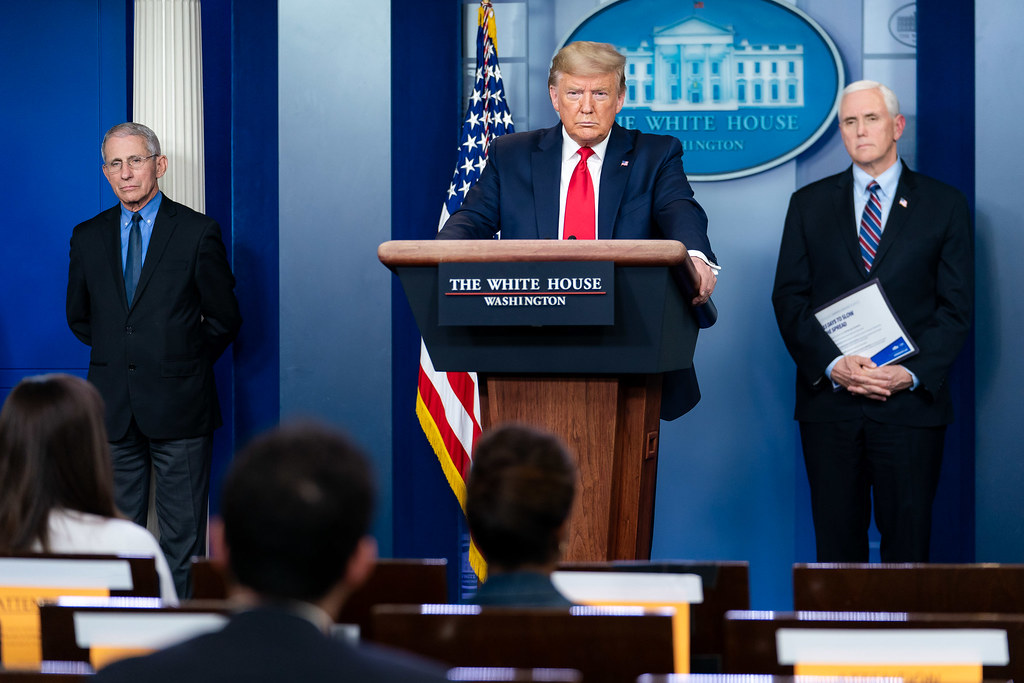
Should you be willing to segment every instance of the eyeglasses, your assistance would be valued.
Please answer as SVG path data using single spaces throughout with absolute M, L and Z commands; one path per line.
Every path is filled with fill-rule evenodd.
M 137 170 L 143 167 L 146 161 L 160 155 L 155 154 L 145 157 L 131 156 L 124 163 L 132 170 Z M 122 160 L 118 159 L 103 165 L 104 170 L 108 173 L 115 173 L 121 171 L 123 164 Z

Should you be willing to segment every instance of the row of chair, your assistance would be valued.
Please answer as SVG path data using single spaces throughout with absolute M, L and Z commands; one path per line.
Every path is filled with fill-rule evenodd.
M 787 676 L 803 673 L 868 671 L 880 675 L 913 664 L 924 666 L 936 663 L 970 665 L 988 680 L 1024 679 L 1024 565 L 799 565 L 794 568 L 795 612 L 763 612 L 730 609 L 711 616 L 706 604 L 693 605 L 693 641 L 702 626 L 724 638 L 708 652 L 713 670 L 734 674 Z M 522 634 L 529 630 L 540 631 L 534 610 L 512 616 L 485 611 L 469 616 L 434 607 L 426 614 L 422 607 L 384 606 L 375 609 L 374 633 L 384 642 L 454 664 L 513 663 L 527 661 L 550 666 L 581 666 L 578 656 L 555 656 Z M 602 658 L 595 672 L 583 667 L 585 680 L 629 680 L 634 670 L 662 673 L 664 665 L 630 639 L 633 668 L 623 667 L 616 651 L 608 662 Z M 511 638 L 511 633 L 520 633 L 515 645 L 530 650 L 529 659 L 517 659 L 507 648 L 475 634 L 496 632 Z M 579 646 L 568 638 L 546 633 L 541 637 L 563 654 Z M 641 638 L 646 645 L 657 641 L 656 629 Z M 713 589 L 706 592 L 719 606 L 724 598 Z M 620 571 L 624 566 L 572 567 Z M 635 563 L 632 569 L 651 571 L 651 563 Z M 603 646 L 584 648 L 590 656 Z M 927 649 L 937 651 L 935 659 L 928 659 Z M 641 630 L 638 622 L 630 627 L 634 634 Z M 709 618 L 704 624 L 697 614 Z M 685 564 L 674 569 L 687 571 Z
M 559 571 L 636 573 L 691 574 L 700 578 L 703 590 L 702 602 L 692 605 L 690 612 L 690 670 L 697 672 L 716 672 L 722 670 L 721 656 L 724 641 L 723 616 L 729 610 L 749 609 L 749 563 L 734 561 L 705 562 L 691 561 L 618 561 L 606 563 L 563 563 Z M 339 622 L 356 625 L 364 638 L 375 640 L 376 636 L 371 610 L 376 604 L 440 604 L 448 601 L 446 573 L 447 567 L 444 560 L 408 560 L 382 559 L 366 584 L 349 598 L 344 607 Z M 223 599 L 228 594 L 225 578 L 217 566 L 206 560 L 197 560 L 193 566 L 195 597 L 203 599 Z
M 568 565 L 563 570 L 689 574 L 701 577 L 702 601 L 690 606 L 689 671 L 789 675 L 796 671 L 792 663 L 779 662 L 779 632 L 865 629 L 986 630 L 1003 633 L 1009 661 L 985 666 L 985 677 L 1011 678 L 1024 662 L 1024 565 L 797 565 L 794 569 L 794 612 L 749 612 L 748 566 L 741 562 L 623 562 Z M 578 669 L 585 680 L 633 680 L 641 673 L 667 674 L 679 668 L 672 656 L 673 620 L 669 613 L 625 611 L 609 614 L 582 607 L 572 611 L 484 609 L 447 605 L 447 569 L 443 561 L 384 560 L 362 591 L 351 597 L 342 621 L 357 624 L 362 637 L 417 652 L 456 667 L 543 667 L 542 675 L 565 675 L 563 669 Z M 97 660 L 87 638 L 74 632 L 76 624 L 96 624 L 117 614 L 157 614 L 143 602 L 91 606 L 82 600 L 65 600 L 60 604 L 39 609 L 42 657 L 51 668 Z M 143 558 L 119 558 L 125 565 L 119 570 L 106 570 L 118 579 L 109 586 L 111 596 L 155 596 L 158 590 L 154 567 L 147 569 Z M 196 596 L 221 599 L 227 594 L 225 580 L 215 566 L 201 560 L 195 567 Z M 204 628 L 216 628 L 228 605 L 217 603 L 162 610 L 178 619 L 199 614 L 213 615 Z M 0 558 L 0 586 L 7 584 L 7 577 L 26 573 L 24 564 L 14 573 L 11 562 L 30 560 L 95 561 L 112 558 L 34 556 L 30 558 Z M 847 614 L 853 609 L 873 613 L 867 616 Z M 117 656 L 106 648 L 97 648 L 106 656 Z M 4 641 L 0 622 L 0 652 Z M 131 644 L 146 649 L 145 641 Z
M 551 614 L 528 614 L 499 610 L 493 615 L 482 615 L 506 626 L 481 629 L 476 621 L 466 622 L 466 638 L 484 635 L 503 629 L 509 636 L 503 643 L 516 643 L 517 659 L 508 664 L 535 662 L 546 669 L 561 668 L 578 657 L 579 647 L 558 647 L 565 633 L 577 634 L 580 648 L 602 654 L 593 658 L 589 680 L 622 680 L 616 660 L 628 663 L 621 673 L 631 680 L 641 672 L 673 672 L 673 619 L 668 612 L 644 614 L 638 612 L 603 614 L 587 609 L 571 614 L 556 610 Z M 123 568 L 109 587 L 111 596 L 136 596 L 133 602 L 106 601 L 101 607 L 86 600 L 69 598 L 39 607 L 40 657 L 48 668 L 67 667 L 67 662 L 96 663 L 99 657 L 116 656 L 118 649 L 137 650 L 168 638 L 156 624 L 143 629 L 129 624 L 142 613 L 148 618 L 158 615 L 169 631 L 177 632 L 171 622 L 187 623 L 186 616 L 198 612 L 222 613 L 227 607 L 221 602 L 202 604 L 193 601 L 178 609 L 157 609 L 141 598 L 157 596 L 157 585 L 141 578 L 124 579 L 133 573 Z M 355 625 L 362 637 L 416 650 L 401 641 L 409 633 L 422 650 L 425 644 L 420 627 L 408 623 L 424 616 L 459 620 L 468 616 L 447 603 L 447 568 L 443 560 L 382 560 L 366 585 L 349 598 L 340 621 Z M 566 565 L 564 571 L 676 574 L 698 577 L 703 601 L 693 606 L 692 637 L 688 643 L 694 664 L 713 670 L 719 669 L 723 635 L 721 627 L 724 611 L 749 607 L 747 563 L 666 562 Z M 195 597 L 219 601 L 227 597 L 227 580 L 217 565 L 201 559 L 194 566 Z M 495 665 L 505 661 L 484 656 L 495 639 L 486 637 L 487 645 L 454 648 L 482 654 L 480 659 L 471 661 L 443 654 L 445 643 L 434 643 L 435 651 L 422 653 L 456 666 Z M 34 557 L 30 558 L 0 558 L 0 577 L 4 576 L 3 562 L 33 561 L 80 562 L 91 559 L 83 556 Z M 102 623 L 121 624 L 120 630 L 134 635 L 130 642 L 116 642 Z M 105 641 L 74 631 L 80 624 L 90 624 L 94 634 L 106 631 Z M 521 636 L 530 633 L 537 652 L 532 656 Z M 650 657 L 642 657 L 635 644 L 639 637 Z M 431 615 L 424 614 L 420 604 L 436 604 Z M 391 603 L 407 603 L 418 607 L 378 607 Z M 452 627 L 429 630 L 433 633 L 453 633 Z M 140 558 L 121 558 L 133 568 Z M 218 621 L 210 620 L 207 627 L 214 628 Z M 140 632 L 153 640 L 139 639 Z M 445 617 L 443 611 L 457 612 Z
M 723 672 L 738 674 L 791 675 L 798 672 L 814 672 L 827 665 L 846 665 L 849 673 L 861 661 L 887 662 L 899 655 L 907 666 L 928 661 L 954 665 L 969 657 L 985 679 L 1019 679 L 1024 676 L 1024 565 L 992 564 L 801 564 L 793 566 L 793 612 L 728 611 L 724 621 Z M 875 654 L 861 652 L 869 643 L 878 650 Z

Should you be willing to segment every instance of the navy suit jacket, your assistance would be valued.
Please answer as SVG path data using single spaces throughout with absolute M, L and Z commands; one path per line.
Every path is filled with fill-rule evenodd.
M 102 669 L 95 677 L 96 682 L 159 683 L 246 681 L 267 683 L 293 681 L 357 681 L 367 683 L 440 683 L 446 680 L 444 669 L 402 653 L 369 646 L 356 647 L 323 634 L 310 622 L 286 611 L 274 608 L 261 608 L 235 615 L 221 631 L 200 636 L 165 650 L 144 657 L 122 660 Z
M 682 242 L 688 249 L 700 251 L 712 262 L 718 263 L 707 236 L 707 216 L 696 200 L 683 170 L 681 143 L 674 137 L 642 133 L 613 124 L 602 165 L 597 216 L 597 231 L 599 239 L 673 239 Z M 476 184 L 469 190 L 461 207 L 450 217 L 436 237 L 440 239 L 488 239 L 500 231 L 503 239 L 558 239 L 559 197 L 563 135 L 560 123 L 551 128 L 502 136 L 493 141 L 488 152 L 488 163 Z M 674 419 L 695 406 L 700 395 L 692 368 L 664 375 L 661 418 Z
M 675 137 L 640 133 L 615 124 L 611 130 L 601 173 L 597 218 L 599 239 L 674 239 L 682 242 L 687 248 L 703 252 L 712 262 L 716 262 L 707 235 L 707 216 L 695 199 L 683 170 L 681 145 Z M 478 181 L 469 191 L 459 210 L 449 218 L 438 235 L 440 239 L 492 238 L 499 229 L 504 239 L 558 239 L 558 227 L 562 140 L 562 125 L 551 128 L 503 136 L 496 139 L 489 148 L 487 165 Z
M 241 321 L 232 275 L 217 222 L 164 196 L 160 204 L 133 303 L 126 302 L 120 243 L 120 204 L 75 227 L 71 240 L 66 313 L 71 332 L 91 348 L 88 378 L 99 390 L 106 404 L 106 425 L 111 441 L 124 437 L 133 415 L 143 435 L 158 439 L 190 438 L 210 433 L 222 423 L 214 381 L 213 364 L 237 334 Z
M 785 343 L 797 366 L 795 418 L 802 421 L 835 421 L 865 416 L 882 423 L 921 427 L 938 426 L 952 422 L 953 412 L 947 377 L 970 329 L 974 292 L 973 253 L 969 209 L 964 195 L 954 188 L 904 167 L 870 274 L 863 267 L 858 243 L 856 214 L 862 207 L 853 207 L 853 168 L 811 184 L 793 193 L 787 214 L 772 295 L 778 325 Z M 921 381 L 917 390 L 897 392 L 884 403 L 833 389 L 831 381 L 823 376 L 828 364 L 841 354 L 812 314 L 814 310 L 873 278 L 878 278 L 893 309 L 921 351 L 901 363 Z
M 499 606 L 539 607 L 570 607 L 574 604 L 558 591 L 549 575 L 530 571 L 516 571 L 504 573 L 490 574 L 474 596 L 464 601 L 468 604 Z

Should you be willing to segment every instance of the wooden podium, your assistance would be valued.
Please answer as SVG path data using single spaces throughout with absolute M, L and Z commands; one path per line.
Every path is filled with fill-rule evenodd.
M 400 278 L 435 369 L 447 371 L 475 371 L 479 373 L 482 429 L 512 421 L 535 425 L 560 436 L 575 456 L 579 472 L 579 485 L 571 521 L 566 561 L 594 561 L 650 558 L 657 465 L 662 372 L 691 367 L 699 324 L 673 277 L 673 269 L 694 283 L 697 277 L 683 244 L 670 240 L 555 241 L 551 240 L 388 241 L 378 248 L 379 259 Z M 614 263 L 614 325 L 456 326 L 439 324 L 439 264 L 450 263 L 575 262 L 580 260 Z

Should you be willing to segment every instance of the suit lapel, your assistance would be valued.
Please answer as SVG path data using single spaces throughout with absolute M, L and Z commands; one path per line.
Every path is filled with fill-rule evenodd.
M 132 305 L 139 301 L 160 260 L 176 226 L 176 205 L 164 195 L 161 202 L 155 221 L 148 248 L 144 258 L 143 265 L 135 295 Z
M 631 163 L 634 155 L 632 137 L 622 128 L 616 124 L 612 128 L 601 171 L 599 204 L 597 217 L 598 227 L 598 238 L 603 239 L 610 239 L 614 237 L 614 223 L 632 167 Z
M 853 195 L 853 175 L 851 166 L 845 173 L 841 174 L 836 186 L 836 193 L 834 197 L 834 213 L 836 221 L 833 227 L 837 232 L 836 238 L 839 243 L 843 244 L 854 266 L 864 279 L 868 280 L 868 274 L 863 265 L 863 261 L 860 250 L 856 210 L 854 206 Z
M 538 239 L 558 239 L 559 200 L 562 142 L 561 123 L 547 130 L 541 138 L 531 157 L 533 188 L 533 196 L 535 205 Z
M 115 288 L 120 294 L 119 298 L 126 311 L 128 310 L 127 296 L 124 281 L 124 268 L 122 263 L 120 226 L 121 212 L 121 205 L 119 204 L 108 211 L 109 216 L 105 217 L 106 225 L 104 232 L 104 249 L 108 256 Z
M 899 238 L 906 225 L 912 209 L 915 205 L 915 197 L 916 183 L 914 174 L 904 163 L 890 210 L 882 234 L 873 264 L 872 271 L 876 271 L 895 240 Z

